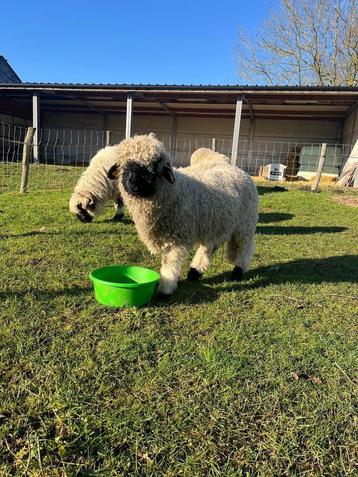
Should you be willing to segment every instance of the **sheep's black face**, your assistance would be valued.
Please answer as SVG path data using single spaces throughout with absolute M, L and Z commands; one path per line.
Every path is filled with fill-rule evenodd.
M 127 193 L 136 197 L 148 198 L 154 195 L 155 191 L 155 183 L 157 179 L 157 166 L 155 163 L 148 166 L 141 165 L 134 161 L 129 161 L 124 167 L 122 175 L 122 184 Z
M 79 220 L 84 223 L 91 223 L 94 217 L 82 206 L 83 205 L 79 203 L 77 206 L 77 209 L 78 211 L 76 215 Z

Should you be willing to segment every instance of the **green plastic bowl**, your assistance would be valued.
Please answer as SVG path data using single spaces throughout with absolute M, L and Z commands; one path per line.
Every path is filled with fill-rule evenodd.
M 92 270 L 89 275 L 90 280 L 94 283 L 95 298 L 100 304 L 112 307 L 122 307 L 143 306 L 150 302 L 160 277 L 156 271 L 138 266 L 123 266 L 113 265 Z

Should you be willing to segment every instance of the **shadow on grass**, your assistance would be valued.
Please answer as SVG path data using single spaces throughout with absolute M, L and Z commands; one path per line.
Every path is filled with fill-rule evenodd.
M 183 303 L 190 304 L 208 303 L 213 302 L 219 297 L 222 292 L 238 291 L 238 293 L 243 290 L 256 289 L 264 288 L 272 284 L 284 284 L 288 283 L 311 284 L 333 283 L 344 282 L 357 282 L 358 256 L 352 255 L 346 256 L 335 256 L 322 259 L 304 259 L 296 260 L 285 263 L 256 268 L 248 272 L 242 282 L 234 282 L 230 280 L 231 272 L 226 272 L 212 277 L 204 278 L 199 282 L 193 283 L 181 281 L 173 296 L 163 303 L 156 297 L 152 303 L 156 306 L 164 306 Z
M 134 225 L 134 222 L 130 219 L 125 217 L 125 218 L 120 221 L 117 220 L 113 218 L 109 219 L 103 220 L 97 223 L 115 224 L 119 226 L 119 227 L 122 225 Z
M 299 283 L 316 284 L 325 283 L 348 282 L 357 282 L 358 259 L 358 255 L 346 255 L 344 256 L 336 256 L 319 259 L 300 259 L 288 262 L 271 265 L 250 270 L 245 277 L 248 279 L 256 279 L 254 286 L 244 282 L 238 287 L 255 288 L 272 284 Z M 229 276 L 226 272 L 222 274 L 211 278 L 204 279 L 205 282 L 212 284 L 219 283 Z
M 275 226 L 258 226 L 256 230 L 257 234 L 264 235 L 301 235 L 321 233 L 339 233 L 348 229 L 346 227 L 330 226 L 305 227 L 301 226 L 281 226 L 283 227 Z
M 263 223 L 263 224 L 275 222 L 291 220 L 294 216 L 293 214 L 287 213 L 273 213 L 261 212 L 259 215 L 259 223 Z
M 67 231 L 66 233 L 71 236 L 84 236 L 90 235 L 94 236 L 99 235 L 107 235 L 112 233 L 115 235 L 137 235 L 135 231 L 129 231 L 122 228 L 121 230 L 119 225 L 118 229 L 108 230 L 97 230 L 94 228 L 84 228 L 80 230 Z M 50 231 L 46 232 L 36 231 L 27 232 L 18 234 L 0 234 L 0 240 L 14 239 L 31 237 L 42 236 L 50 236 L 48 237 L 57 236 L 63 236 L 63 232 L 52 232 Z M 91 227 L 90 225 L 87 227 Z
M 335 256 L 322 259 L 301 259 L 254 269 L 247 273 L 244 281 L 240 282 L 230 281 L 230 271 L 212 277 L 204 278 L 198 282 L 188 282 L 184 280 L 180 281 L 179 285 L 173 296 L 164 301 L 155 297 L 152 302 L 152 306 L 160 307 L 178 304 L 191 304 L 210 303 L 216 301 L 222 292 L 238 291 L 264 288 L 272 284 L 284 284 L 288 283 L 311 284 L 353 282 L 357 282 L 358 256 L 353 255 Z M 0 300 L 12 298 L 23 299 L 24 295 L 29 295 L 38 300 L 50 300 L 60 296 L 77 296 L 81 302 L 90 293 L 94 299 L 92 286 L 82 287 L 75 287 L 58 290 L 43 290 L 39 289 L 19 291 L 0 292 Z
M 257 186 L 257 188 L 259 195 L 263 195 L 269 193 L 286 192 L 287 190 L 287 189 L 281 186 L 272 186 L 274 187 L 266 186 Z

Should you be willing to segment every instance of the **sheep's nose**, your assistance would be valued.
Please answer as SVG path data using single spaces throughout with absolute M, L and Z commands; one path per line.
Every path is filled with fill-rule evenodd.
M 88 223 L 92 222 L 93 218 L 91 215 L 87 214 L 77 213 L 79 214 L 76 214 L 78 219 L 83 223 Z

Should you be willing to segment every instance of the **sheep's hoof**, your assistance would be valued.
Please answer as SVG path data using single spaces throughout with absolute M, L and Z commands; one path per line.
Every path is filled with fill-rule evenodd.
M 112 219 L 112 221 L 117 222 L 122 222 L 124 218 L 124 214 L 117 214 L 119 215 L 115 215 Z
M 244 277 L 244 273 L 241 267 L 237 266 L 236 266 L 232 272 L 231 277 L 232 280 L 237 281 L 241 281 Z
M 198 271 L 198 270 L 194 268 L 190 268 L 187 275 L 187 280 L 190 281 L 199 281 L 203 274 Z
M 156 297 L 160 300 L 166 301 L 167 300 L 170 298 L 171 294 L 169 294 L 161 292 L 157 292 L 156 295 Z

